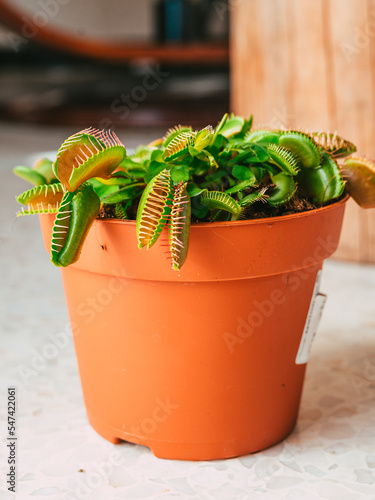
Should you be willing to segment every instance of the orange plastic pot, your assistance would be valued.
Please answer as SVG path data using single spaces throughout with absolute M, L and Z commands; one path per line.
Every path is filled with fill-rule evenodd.
M 318 272 L 323 262 L 337 249 L 346 199 L 327 207 L 300 214 L 261 220 L 197 224 L 192 227 L 188 259 L 180 273 L 170 269 L 162 242 L 148 251 L 137 249 L 135 222 L 98 219 L 91 229 L 79 261 L 62 271 L 88 419 L 95 431 L 114 444 L 123 440 L 148 446 L 156 456 L 173 459 L 201 460 L 227 458 L 258 451 L 277 443 L 290 433 L 296 423 L 306 364 L 295 363 Z M 53 216 L 44 215 L 40 217 L 46 248 L 50 247 L 50 236 Z

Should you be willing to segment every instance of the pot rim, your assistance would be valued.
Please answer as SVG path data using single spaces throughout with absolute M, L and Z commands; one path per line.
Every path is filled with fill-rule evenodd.
M 281 274 L 312 265 L 311 259 L 318 247 L 318 253 L 313 260 L 313 264 L 319 265 L 335 251 L 338 245 L 345 205 L 347 197 L 321 208 L 289 215 L 269 218 L 237 221 L 192 224 L 188 260 L 180 271 L 174 271 L 166 258 L 165 243 L 159 240 L 150 252 L 140 251 L 136 242 L 136 221 L 126 221 L 114 219 L 96 219 L 89 233 L 79 261 L 63 271 L 69 273 L 71 267 L 77 270 L 86 271 L 132 279 L 158 281 L 189 282 L 222 281 L 244 279 Z M 44 231 L 45 247 L 49 250 L 52 225 L 52 217 L 40 217 Z
M 338 205 L 346 203 L 350 197 L 350 194 L 345 194 L 342 198 L 337 201 L 333 202 L 328 205 L 311 210 L 290 214 L 264 218 L 251 219 L 232 221 L 206 222 L 195 222 L 191 224 L 191 227 L 198 228 L 203 228 L 235 226 L 241 226 L 262 224 L 266 223 L 267 224 L 288 220 L 306 217 L 332 209 Z M 95 220 L 95 223 L 102 222 L 113 224 L 128 225 L 132 226 L 136 224 L 136 220 L 110 219 L 100 218 Z

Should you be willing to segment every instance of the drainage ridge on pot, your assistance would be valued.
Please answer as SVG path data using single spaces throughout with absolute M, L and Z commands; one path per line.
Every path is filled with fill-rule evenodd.
M 282 440 L 293 428 L 296 422 L 306 365 L 295 362 L 311 301 L 317 274 L 323 262 L 337 249 L 346 199 L 323 208 L 285 217 L 228 223 L 210 223 L 192 226 L 188 260 L 180 271 L 172 271 L 167 261 L 163 261 L 164 247 L 158 243 L 149 251 L 137 249 L 134 223 L 97 220 L 91 228 L 78 262 L 61 270 L 70 318 L 76 327 L 74 339 L 86 408 L 90 423 L 99 434 L 114 443 L 124 440 L 149 446 L 156 456 L 171 459 L 200 460 L 226 458 L 261 450 Z M 48 250 L 54 215 L 41 215 L 40 219 L 45 243 Z

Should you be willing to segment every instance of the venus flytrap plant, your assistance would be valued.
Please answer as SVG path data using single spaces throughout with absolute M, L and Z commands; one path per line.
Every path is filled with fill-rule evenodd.
M 179 270 L 187 258 L 191 223 L 247 219 L 257 217 L 261 207 L 267 208 L 267 216 L 275 216 L 297 208 L 301 201 L 310 203 L 313 209 L 338 199 L 347 192 L 364 208 L 375 207 L 375 165 L 368 160 L 350 157 L 356 150 L 355 145 L 334 133 L 307 133 L 296 130 L 251 130 L 252 119 L 226 114 L 215 128 L 209 127 L 196 131 L 189 126 L 180 125 L 167 131 L 165 136 L 139 148 L 132 154 L 126 157 L 126 150 L 115 134 L 90 128 L 73 135 L 63 143 L 54 162 L 43 160 L 31 168 L 20 166 L 14 169 L 15 174 L 36 186 L 17 197 L 17 201 L 27 206 L 20 214 L 57 213 L 52 235 L 51 260 L 55 265 L 66 266 L 78 260 L 87 233 L 98 215 L 125 220 L 136 220 L 136 230 L 139 247 L 149 249 L 165 233 L 173 270 Z

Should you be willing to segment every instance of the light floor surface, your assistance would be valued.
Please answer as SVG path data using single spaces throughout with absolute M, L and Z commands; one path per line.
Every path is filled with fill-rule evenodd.
M 25 152 L 32 153 L 42 149 L 56 149 L 66 136 L 65 131 L 46 131 L 47 138 L 41 146 L 38 131 L 21 130 L 20 135 L 25 138 L 23 149 L 14 143 L 14 127 L 0 126 L 1 153 L 0 166 L 1 181 L 0 253 L 1 270 L 0 411 L 0 499 L 65 500 L 83 499 L 98 500 L 168 499 L 213 500 L 312 500 L 316 499 L 345 500 L 375 499 L 375 267 L 328 260 L 325 264 L 321 289 L 328 298 L 317 336 L 312 348 L 297 427 L 285 441 L 267 450 L 238 458 L 218 461 L 186 462 L 158 459 L 145 447 L 130 444 L 112 445 L 96 434 L 90 427 L 86 418 L 72 341 L 62 345 L 54 356 L 38 363 L 33 360 L 68 324 L 59 270 L 51 265 L 42 244 L 37 218 L 16 218 L 14 195 L 26 188 L 23 181 L 11 175 L 11 166 L 24 160 Z M 5 475 L 8 470 L 6 440 L 6 387 L 17 385 L 17 447 L 18 493 L 14 495 L 6 490 Z

